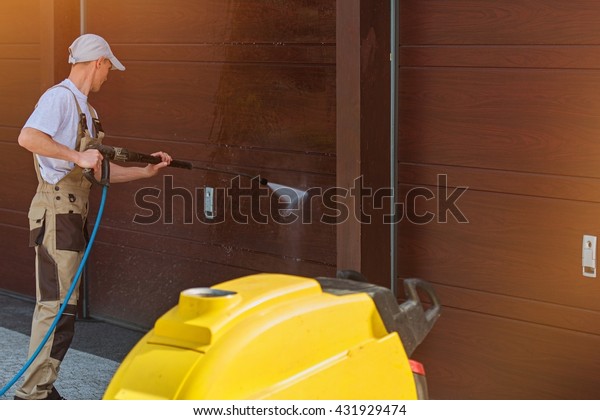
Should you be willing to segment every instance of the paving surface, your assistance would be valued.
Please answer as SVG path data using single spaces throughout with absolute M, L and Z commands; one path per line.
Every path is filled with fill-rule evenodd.
M 55 385 L 62 396 L 69 400 L 97 400 L 102 398 L 105 389 L 120 363 L 137 341 L 143 336 L 143 332 L 135 331 L 105 322 L 98 321 L 78 320 L 76 324 L 74 341 L 61 366 L 59 377 Z M 4 387 L 21 368 L 26 361 L 31 319 L 34 305 L 32 302 L 11 296 L 0 294 L 0 387 Z M 0 400 L 12 399 L 16 388 L 22 380 L 21 378 Z

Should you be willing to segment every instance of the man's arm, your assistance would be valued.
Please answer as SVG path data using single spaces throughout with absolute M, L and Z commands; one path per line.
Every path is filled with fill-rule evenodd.
M 31 152 L 42 156 L 69 161 L 83 168 L 91 168 L 95 170 L 100 170 L 101 164 L 103 157 L 98 150 L 90 149 L 83 152 L 76 151 L 53 140 L 50 136 L 43 132 L 33 128 L 23 128 L 18 138 L 18 144 Z
M 163 168 L 169 165 L 172 159 L 169 155 L 163 152 L 157 152 L 152 154 L 152 156 L 161 156 L 162 162 L 155 164 L 149 164 L 144 167 L 126 167 L 120 166 L 111 162 L 110 165 L 110 183 L 119 183 L 148 178 L 154 176 Z

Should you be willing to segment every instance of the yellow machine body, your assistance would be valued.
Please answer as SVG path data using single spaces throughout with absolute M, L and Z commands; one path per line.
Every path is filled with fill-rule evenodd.
M 381 399 L 417 399 L 417 391 L 409 361 L 398 333 L 387 331 L 374 302 L 367 293 L 336 295 L 324 292 L 317 280 L 280 274 L 260 274 L 225 282 L 209 288 L 189 289 L 180 293 L 179 304 L 158 319 L 154 326 L 132 350 L 120 366 L 105 393 L 104 399 Z

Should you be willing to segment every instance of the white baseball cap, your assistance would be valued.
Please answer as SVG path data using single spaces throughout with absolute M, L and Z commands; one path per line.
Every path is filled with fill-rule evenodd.
M 73 42 L 69 48 L 69 57 L 68 62 L 72 64 L 84 62 L 94 61 L 102 57 L 110 60 L 113 70 L 117 69 L 124 72 L 125 68 L 122 64 L 114 55 L 111 50 L 109 45 L 106 40 L 99 36 L 94 34 L 84 34 L 79 37 Z

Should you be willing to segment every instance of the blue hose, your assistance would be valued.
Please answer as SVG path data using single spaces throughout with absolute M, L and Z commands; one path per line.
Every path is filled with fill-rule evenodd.
M 14 377 L 11 381 L 4 386 L 0 391 L 0 396 L 4 396 L 7 391 L 14 385 L 30 366 L 39 354 L 53 332 L 65 309 L 70 299 L 72 294 L 79 282 L 82 272 L 87 260 L 97 233 L 104 209 L 107 195 L 108 185 L 104 185 L 102 191 L 102 195 L 100 204 L 94 227 L 82 259 L 71 285 L 59 310 L 54 320 L 39 346 L 22 368 Z

